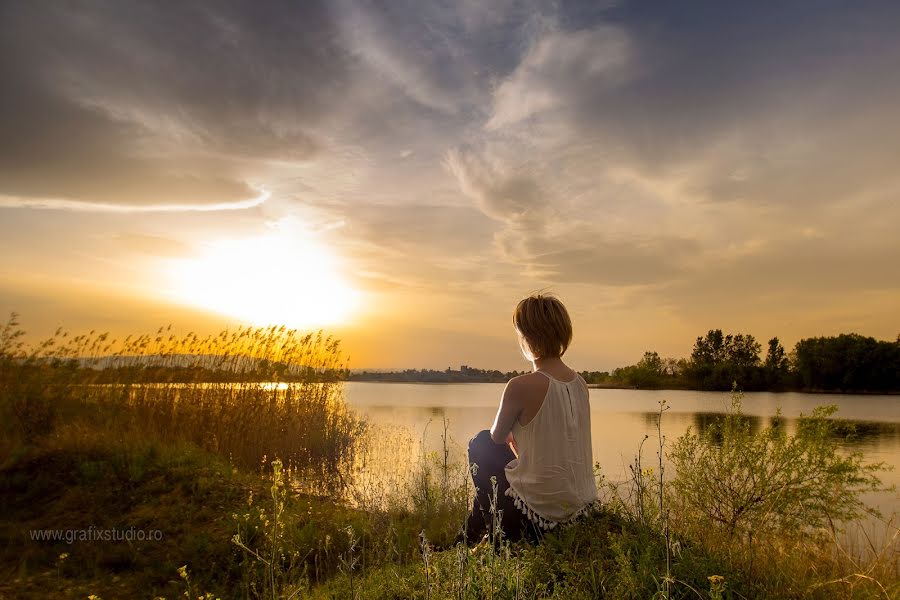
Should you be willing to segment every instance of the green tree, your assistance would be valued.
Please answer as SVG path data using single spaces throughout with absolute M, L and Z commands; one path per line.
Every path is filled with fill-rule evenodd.
M 764 364 L 764 369 L 766 377 L 766 382 L 769 388 L 780 388 L 785 384 L 785 380 L 788 373 L 789 362 L 784 348 L 777 337 L 774 337 L 768 341 L 768 348 L 766 358 Z
M 693 385 L 702 389 L 715 389 L 726 390 L 731 388 L 733 382 L 737 381 L 744 389 L 759 389 L 763 384 L 760 368 L 760 345 L 751 334 L 725 335 L 721 329 L 709 330 L 705 336 L 696 339 L 686 374 Z
M 638 368 L 649 374 L 653 374 L 658 375 L 663 373 L 663 361 L 657 352 L 653 351 L 646 351 L 643 357 L 637 364 Z
M 800 339 L 795 348 L 795 366 L 800 383 L 806 390 L 877 391 L 900 391 L 900 344 L 878 340 L 857 334 L 841 334 L 837 336 Z
M 725 361 L 735 367 L 742 368 L 748 368 L 758 366 L 760 362 L 759 354 L 761 350 L 761 346 L 752 335 L 737 334 L 725 336 Z
M 613 378 L 618 380 L 625 384 L 639 388 L 656 388 L 660 387 L 665 373 L 663 360 L 656 351 L 646 351 L 640 361 L 634 365 L 616 369 L 613 373 Z
M 705 367 L 719 364 L 725 360 L 726 354 L 726 349 L 724 335 L 721 329 L 715 329 L 708 332 L 705 337 L 698 337 L 695 342 L 691 357 L 691 361 L 696 365 Z

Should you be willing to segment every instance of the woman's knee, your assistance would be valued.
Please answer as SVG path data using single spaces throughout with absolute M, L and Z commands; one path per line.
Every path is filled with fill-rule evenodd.
M 468 452 L 471 460 L 473 452 L 477 452 L 481 449 L 485 448 L 487 443 L 493 444 L 490 435 L 490 431 L 485 429 L 480 431 L 470 439 L 468 446 Z

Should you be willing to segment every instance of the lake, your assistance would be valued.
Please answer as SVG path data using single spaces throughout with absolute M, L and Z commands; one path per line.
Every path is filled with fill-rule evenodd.
M 644 436 L 649 435 L 643 452 L 645 466 L 653 466 L 656 460 L 657 428 L 659 401 L 664 399 L 670 408 L 662 417 L 662 432 L 668 441 L 673 441 L 691 426 L 701 429 L 730 406 L 730 393 L 693 391 L 590 389 L 593 456 L 607 478 L 613 481 L 624 481 Z M 480 430 L 490 428 L 505 384 L 423 384 L 347 382 L 344 389 L 348 404 L 375 424 L 406 427 L 418 440 L 424 438 L 428 450 L 440 447 L 444 417 L 449 421 L 448 433 L 458 455 L 462 455 L 469 439 Z M 781 393 L 754 392 L 744 394 L 743 412 L 752 418 L 755 429 L 768 425 L 779 406 L 789 431 L 793 431 L 795 418 L 808 414 L 818 405 L 837 404 L 837 416 L 855 423 L 857 427 L 856 439 L 844 446 L 863 452 L 870 462 L 886 462 L 894 469 L 881 475 L 885 484 L 900 487 L 900 396 Z M 865 495 L 866 502 L 877 507 L 887 516 L 900 511 L 900 491 Z

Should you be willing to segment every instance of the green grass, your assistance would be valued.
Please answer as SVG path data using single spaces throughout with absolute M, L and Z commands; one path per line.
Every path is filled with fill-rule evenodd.
M 246 477 L 232 471 L 226 463 L 191 446 L 122 440 L 85 431 L 91 439 L 58 439 L 31 449 L 4 466 L 0 492 L 5 510 L 2 524 L 3 538 L 8 541 L 2 551 L 2 563 L 8 570 L 3 579 L 8 591 L 20 596 L 45 597 L 49 593 L 72 597 L 85 592 L 110 597 L 127 595 L 144 596 L 147 590 L 165 596 L 177 567 L 187 561 L 206 564 L 210 573 L 228 573 L 236 557 L 221 540 L 227 539 L 231 528 L 226 515 L 241 504 L 244 488 L 250 483 Z M 128 542 L 78 541 L 33 541 L 29 530 L 60 529 L 87 529 L 92 526 L 98 529 L 120 528 L 159 529 L 164 533 L 162 541 Z
M 179 596 L 185 589 L 176 569 L 187 564 L 195 586 L 229 597 L 254 580 L 245 553 L 230 541 L 241 526 L 253 542 L 264 525 L 265 503 L 248 505 L 248 498 L 266 499 L 270 485 L 267 477 L 238 470 L 220 457 L 189 444 L 172 445 L 149 440 L 123 439 L 97 431 L 82 430 L 53 437 L 7 461 L 0 473 L 0 501 L 4 507 L 0 528 L 2 540 L 0 590 L 15 597 L 84 597 L 92 593 L 106 598 L 129 597 Z M 335 573 L 334 559 L 342 549 L 341 528 L 354 523 L 365 523 L 360 513 L 325 498 L 291 492 L 286 501 L 287 529 L 285 543 L 304 558 L 294 566 L 324 579 Z M 163 537 L 158 541 L 35 541 L 30 538 L 30 530 L 91 528 L 161 530 Z

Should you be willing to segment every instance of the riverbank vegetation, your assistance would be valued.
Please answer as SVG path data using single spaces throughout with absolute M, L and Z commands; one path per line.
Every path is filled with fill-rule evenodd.
M 900 393 L 900 336 L 893 343 L 855 334 L 800 339 L 789 354 L 776 336 L 768 341 L 764 357 L 759 342 L 750 334 L 725 334 L 718 328 L 696 339 L 691 355 L 688 359 L 663 358 L 657 352 L 648 351 L 636 364 L 616 369 L 611 372 L 582 372 L 588 383 L 612 387 L 632 387 L 646 389 L 687 389 L 728 391 L 735 383 L 745 391 L 790 391 L 858 393 Z
M 663 357 L 655 351 L 647 351 L 637 363 L 607 371 L 581 371 L 582 377 L 591 385 L 610 388 L 679 389 L 729 391 L 735 383 L 745 391 L 777 391 L 864 393 L 900 393 L 900 336 L 893 342 L 852 334 L 801 339 L 789 353 L 777 337 L 768 340 L 764 354 L 761 344 L 750 334 L 725 334 L 721 329 L 715 329 L 696 339 L 691 355 L 687 358 Z M 417 369 L 374 371 L 364 370 L 347 372 L 348 381 L 424 383 L 503 383 L 522 373 L 475 368 L 463 365 L 457 370 L 449 367 L 445 370 Z
M 0 524 L 0 595 L 21 598 L 154 597 L 229 598 L 894 598 L 900 594 L 900 536 L 894 522 L 887 538 L 848 548 L 841 533 L 868 512 L 859 494 L 878 488 L 881 467 L 841 447 L 840 439 L 850 431 L 826 407 L 799 420 L 793 432 L 776 422 L 764 429 L 748 428 L 737 392 L 730 412 L 713 425 L 670 442 L 665 439 L 665 404 L 660 406 L 656 439 L 636 440 L 630 478 L 613 482 L 597 471 L 603 502 L 577 525 L 549 533 L 538 546 L 512 545 L 499 537 L 470 549 L 456 543 L 473 491 L 461 450 L 442 428 L 438 451 L 431 451 L 408 431 L 376 429 L 345 407 L 340 382 L 327 375 L 345 368 L 337 341 L 278 328 L 240 330 L 198 340 L 166 331 L 118 343 L 98 333 L 72 337 L 62 330 L 51 340 L 28 347 L 14 319 L 0 334 Z M 242 373 L 262 363 L 283 365 L 292 383 L 208 382 L 208 372 Z M 146 383 L 146 370 L 160 369 L 161 356 L 182 374 L 177 381 Z M 96 532 L 144 532 L 125 541 L 103 540 Z M 129 364 L 116 372 L 103 368 L 118 357 Z M 91 367 L 104 380 L 90 382 Z
M 382 371 L 372 371 L 364 370 L 348 373 L 347 381 L 387 382 L 396 383 L 505 383 L 512 378 L 523 373 L 518 371 L 502 372 L 498 370 L 489 370 L 470 367 L 462 364 L 458 370 L 448 366 L 446 370 L 420 369 L 407 369 L 399 371 L 386 370 Z
M 345 362 L 314 364 L 304 357 L 305 352 L 317 352 L 338 341 L 325 337 L 291 332 L 291 340 L 281 349 L 272 344 L 287 331 L 286 327 L 261 329 L 241 328 L 202 338 L 193 333 L 177 336 L 164 327 L 152 335 L 129 336 L 120 342 L 97 332 L 71 338 L 61 330 L 24 362 L 23 369 L 31 369 L 39 380 L 47 362 L 65 366 L 66 383 L 105 384 L 140 383 L 175 384 L 270 382 L 303 384 L 348 381 L 404 383 L 503 383 L 525 372 L 491 370 L 462 365 L 457 369 L 351 370 Z M 730 390 L 734 384 L 746 391 L 789 391 L 855 393 L 900 393 L 900 335 L 894 343 L 854 334 L 801 339 L 789 353 L 776 336 L 768 341 L 764 357 L 760 343 L 750 334 L 726 334 L 717 328 L 696 339 L 690 358 L 665 358 L 650 350 L 635 364 L 608 371 L 581 371 L 582 378 L 595 387 L 653 389 Z M 0 341 L 14 335 L 15 313 L 0 332 Z M 17 336 L 7 343 L 21 343 Z

